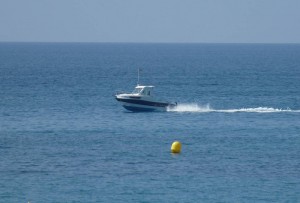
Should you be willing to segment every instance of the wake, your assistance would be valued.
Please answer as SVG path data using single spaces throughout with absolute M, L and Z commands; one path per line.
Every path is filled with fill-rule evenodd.
M 213 112 L 232 113 L 240 112 L 259 113 L 274 113 L 287 112 L 291 112 L 296 113 L 294 112 L 300 113 L 300 110 L 293 110 L 289 108 L 283 109 L 268 107 L 245 108 L 233 109 L 215 109 L 211 108 L 209 104 L 205 105 L 199 105 L 195 103 L 190 103 L 192 104 L 178 104 L 175 108 L 169 109 L 167 110 L 170 112 L 197 112 L 206 113 Z

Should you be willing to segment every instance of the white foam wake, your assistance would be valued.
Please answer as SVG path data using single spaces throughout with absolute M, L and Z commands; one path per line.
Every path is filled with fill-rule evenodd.
M 288 108 L 284 109 L 275 108 L 269 107 L 262 107 L 250 108 L 230 109 L 215 109 L 211 108 L 209 104 L 205 105 L 200 105 L 195 103 L 191 103 L 189 104 L 178 104 L 175 108 L 169 109 L 168 110 L 168 111 L 175 112 L 200 112 L 204 113 L 211 112 L 218 112 L 229 113 L 242 112 L 261 113 L 269 113 L 288 112 L 296 112 L 300 113 L 300 110 L 293 110 Z
M 281 109 L 269 107 L 258 107 L 256 108 L 247 108 L 235 109 L 221 110 L 217 110 L 215 111 L 222 112 L 226 112 L 230 113 L 239 112 L 246 112 L 263 113 L 268 113 L 285 112 L 297 112 L 299 111 L 294 111 L 288 108 L 286 109 Z
M 209 104 L 208 104 L 204 106 L 199 105 L 195 103 L 191 103 L 189 104 L 179 104 L 174 108 L 169 109 L 168 111 L 181 112 L 210 112 L 215 110 L 213 109 L 211 109 Z

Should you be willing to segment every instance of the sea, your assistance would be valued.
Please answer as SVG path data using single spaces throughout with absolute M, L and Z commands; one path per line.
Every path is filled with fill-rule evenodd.
M 0 43 L 0 202 L 32 203 L 49 202 L 53 203 L 80 202 L 261 202 L 300 202 L 300 44 L 254 44 L 132 43 Z M 163 100 L 179 103 L 177 107 L 164 112 L 129 112 L 116 101 L 114 96 L 117 91 L 131 92 L 137 84 L 138 69 L 140 72 L 139 85 L 154 85 L 155 96 Z M 173 141 L 179 141 L 182 145 L 181 153 L 176 154 L 171 153 L 170 149 Z

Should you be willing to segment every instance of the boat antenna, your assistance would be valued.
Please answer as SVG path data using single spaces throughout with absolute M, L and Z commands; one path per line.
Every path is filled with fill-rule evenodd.
M 139 78 L 140 72 L 140 68 L 138 68 L 138 77 L 137 86 L 139 86 Z

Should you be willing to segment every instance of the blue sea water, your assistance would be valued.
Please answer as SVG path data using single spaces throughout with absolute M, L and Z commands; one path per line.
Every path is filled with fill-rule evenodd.
M 146 44 L 82 43 L 0 43 L 0 202 L 202 202 L 300 202 L 300 45 L 294 44 Z M 114 93 L 119 90 L 131 91 L 137 83 L 137 68 L 141 68 L 140 84 L 154 85 L 156 95 L 163 99 L 179 102 L 178 108 L 167 112 L 132 113 L 125 110 L 114 99 Z M 178 154 L 170 154 L 171 143 L 178 139 L 182 144 L 182 152 Z

